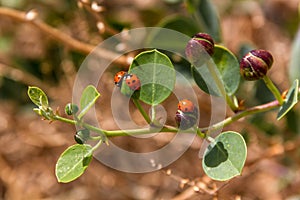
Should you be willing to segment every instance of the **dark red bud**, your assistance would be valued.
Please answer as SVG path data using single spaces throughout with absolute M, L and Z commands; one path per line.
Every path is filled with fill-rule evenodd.
M 90 135 L 90 131 L 87 129 L 84 129 L 77 131 L 75 135 L 74 136 L 75 141 L 79 144 L 83 144 L 84 143 L 89 139 Z
M 264 77 L 267 73 L 267 72 L 271 67 L 273 63 L 273 58 L 271 54 L 268 51 L 264 50 L 252 50 L 243 57 L 240 62 L 240 72 L 243 77 L 247 80 L 251 81 L 254 80 L 258 80 Z
M 179 128 L 179 129 L 184 130 L 194 127 L 196 125 L 198 117 L 198 111 L 196 108 L 194 112 L 190 112 L 186 113 L 181 111 L 182 110 L 177 110 L 175 117 L 175 120 Z
M 212 38 L 209 34 L 203 33 L 198 33 L 190 40 L 189 41 L 186 47 L 185 52 L 186 55 L 188 60 L 195 66 L 200 66 L 204 64 L 213 54 L 214 52 L 214 42 Z

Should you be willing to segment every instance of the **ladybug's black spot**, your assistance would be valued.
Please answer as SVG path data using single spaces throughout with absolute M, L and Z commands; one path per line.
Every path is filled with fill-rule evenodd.
M 133 80 L 132 83 L 135 83 L 136 81 L 137 80 Z

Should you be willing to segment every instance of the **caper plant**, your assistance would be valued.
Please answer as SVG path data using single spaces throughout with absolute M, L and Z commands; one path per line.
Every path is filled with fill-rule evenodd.
M 64 151 L 58 160 L 56 167 L 56 175 L 59 182 L 70 182 L 82 175 L 92 159 L 93 153 L 102 145 L 106 145 L 109 137 L 125 137 L 131 135 L 172 132 L 179 134 L 186 133 L 195 134 L 199 137 L 210 142 L 204 154 L 202 166 L 206 174 L 213 179 L 222 181 L 227 180 L 241 174 L 247 155 L 246 143 L 240 133 L 233 131 L 222 132 L 216 138 L 211 135 L 212 131 L 219 130 L 243 117 L 272 110 L 278 108 L 277 120 L 281 119 L 298 102 L 299 90 L 298 79 L 293 84 L 285 93 L 280 92 L 273 83 L 267 74 L 273 63 L 273 57 L 269 51 L 255 49 L 246 54 L 239 62 L 233 53 L 224 46 L 217 45 L 208 33 L 198 33 L 187 42 L 185 50 L 186 56 L 191 65 L 191 74 L 200 89 L 212 95 L 223 97 L 229 107 L 235 114 L 207 127 L 198 127 L 199 115 L 198 104 L 188 99 L 180 99 L 177 110 L 169 114 L 174 116 L 177 126 L 162 124 L 154 117 L 149 115 L 143 108 L 142 103 L 154 106 L 166 100 L 173 91 L 164 91 L 164 88 L 159 88 L 159 84 L 155 82 L 150 85 L 145 83 L 147 78 L 153 78 L 154 74 L 143 76 L 143 68 L 139 73 L 139 64 L 154 63 L 158 64 L 162 59 L 164 64 L 168 65 L 167 70 L 162 76 L 170 76 L 172 87 L 176 78 L 173 64 L 167 55 L 155 49 L 141 52 L 133 60 L 128 72 L 123 72 L 116 74 L 115 83 L 121 93 L 129 96 L 148 124 L 148 128 L 125 130 L 105 130 L 94 126 L 85 121 L 85 114 L 94 104 L 100 95 L 94 86 L 90 85 L 83 90 L 79 106 L 72 103 L 66 104 L 65 113 L 72 118 L 64 117 L 50 107 L 47 96 L 39 87 L 29 87 L 28 94 L 33 103 L 38 107 L 33 110 L 47 121 L 59 121 L 75 125 L 79 130 L 73 135 L 76 143 Z M 264 104 L 246 108 L 239 104 L 235 95 L 241 77 L 248 81 L 263 79 L 267 86 L 274 95 L 275 100 Z M 204 85 L 204 77 L 196 70 L 206 66 L 215 85 Z M 88 141 L 94 141 L 94 145 L 90 145 Z M 230 73 L 229 77 L 224 74 Z M 159 129 L 153 127 L 161 127 Z

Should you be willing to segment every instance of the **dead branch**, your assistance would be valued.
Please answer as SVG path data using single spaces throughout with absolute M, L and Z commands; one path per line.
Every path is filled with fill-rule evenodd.
M 96 48 L 96 46 L 79 41 L 66 34 L 61 31 L 46 24 L 35 16 L 34 15 L 29 17 L 28 13 L 8 8 L 0 7 L 0 16 L 3 16 L 11 18 L 12 20 L 17 21 L 23 23 L 27 23 L 32 25 L 37 28 L 41 31 L 55 40 L 62 43 L 68 47 L 72 49 L 82 53 L 87 54 L 91 53 L 93 51 L 98 55 L 104 59 L 111 60 L 113 60 L 114 63 L 122 65 L 129 65 L 128 60 L 126 56 L 121 56 L 113 52 L 104 49 L 98 48 Z M 114 58 L 119 58 L 117 59 Z

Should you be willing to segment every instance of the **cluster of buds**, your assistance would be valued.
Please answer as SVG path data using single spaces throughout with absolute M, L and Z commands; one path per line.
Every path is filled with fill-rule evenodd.
M 273 58 L 271 54 L 267 51 L 258 49 L 259 50 L 253 50 L 249 52 L 241 59 L 240 64 L 240 73 L 245 79 L 250 81 L 262 79 L 267 73 L 267 72 L 271 67 L 273 63 Z M 208 61 L 209 57 L 214 54 L 214 41 L 210 35 L 206 33 L 198 33 L 189 40 L 185 49 L 185 53 L 188 60 L 192 65 L 197 67 L 201 66 Z

